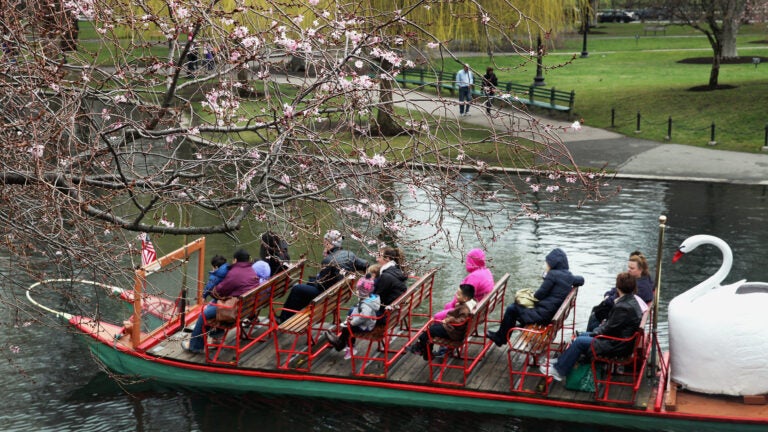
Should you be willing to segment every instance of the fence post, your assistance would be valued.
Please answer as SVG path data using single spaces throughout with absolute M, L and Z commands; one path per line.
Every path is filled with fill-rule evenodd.
M 640 133 L 641 131 L 640 127 L 641 121 L 641 113 L 639 112 L 637 113 L 636 124 L 636 128 L 635 133 Z
M 611 108 L 611 128 L 615 128 L 615 108 Z M 768 126 L 766 126 L 766 127 L 768 131 Z
M 669 116 L 668 121 L 668 127 L 667 134 L 665 138 L 665 140 L 669 141 L 671 140 L 672 132 L 672 118 L 673 117 Z
M 711 129 L 710 140 L 707 144 L 712 146 L 717 144 L 717 142 L 715 140 L 715 130 L 716 126 L 714 120 L 711 125 Z
M 768 151 L 768 122 L 765 127 L 765 135 L 764 144 L 762 148 L 762 151 Z

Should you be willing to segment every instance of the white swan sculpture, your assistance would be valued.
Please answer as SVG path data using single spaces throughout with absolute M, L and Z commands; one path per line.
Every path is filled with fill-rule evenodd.
M 716 273 L 704 281 L 676 297 L 669 303 L 668 314 L 672 379 L 686 388 L 698 392 L 739 396 L 768 394 L 768 283 L 740 281 L 723 287 L 720 283 L 729 275 L 733 260 L 731 248 L 722 240 L 710 235 L 695 235 L 685 240 L 680 246 L 673 259 L 674 263 L 683 255 L 704 244 L 714 245 L 721 250 L 723 257 L 722 265 Z

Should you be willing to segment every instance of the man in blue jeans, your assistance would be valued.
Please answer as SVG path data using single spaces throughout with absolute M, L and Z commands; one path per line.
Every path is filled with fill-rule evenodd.
M 588 352 L 595 336 L 600 334 L 620 338 L 627 338 L 633 335 L 638 329 L 642 319 L 642 310 L 634 295 L 636 288 L 636 278 L 628 272 L 618 273 L 616 281 L 616 286 L 619 296 L 615 301 L 614 307 L 610 311 L 608 319 L 591 333 L 579 335 L 559 357 L 554 365 L 541 364 L 540 370 L 543 374 L 551 376 L 555 381 L 561 381 L 569 374 L 581 355 Z M 620 356 L 628 354 L 633 346 L 633 342 L 624 342 L 598 338 L 595 342 L 595 350 L 598 355 L 605 356 Z
M 467 64 L 464 64 L 463 69 L 456 74 L 456 84 L 458 87 L 460 116 L 468 116 L 469 112 L 471 97 L 471 90 L 474 83 L 473 80 L 473 75 Z

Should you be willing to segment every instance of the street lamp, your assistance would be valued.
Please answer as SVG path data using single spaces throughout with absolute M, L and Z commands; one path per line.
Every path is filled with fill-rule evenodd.
M 533 86 L 545 86 L 545 79 L 543 76 L 543 48 L 540 33 L 537 37 L 537 66 L 536 75 L 534 79 Z
M 588 58 L 587 44 L 587 40 L 589 28 L 589 22 L 588 24 L 589 16 L 588 8 L 584 8 L 584 12 L 582 17 L 583 37 L 583 45 L 581 54 L 580 58 Z

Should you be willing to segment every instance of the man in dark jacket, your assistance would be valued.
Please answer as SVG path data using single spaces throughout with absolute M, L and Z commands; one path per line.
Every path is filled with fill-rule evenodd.
M 500 328 L 495 332 L 490 331 L 486 334 L 497 346 L 501 346 L 507 341 L 509 332 L 518 322 L 522 326 L 530 324 L 548 324 L 552 319 L 574 286 L 580 286 L 584 284 L 584 277 L 570 274 L 567 256 L 561 248 L 555 248 L 546 257 L 547 270 L 544 276 L 544 280 L 534 295 L 536 302 L 534 308 L 528 308 L 516 303 L 511 304 L 507 307 L 503 316 Z
M 619 293 L 614 306 L 610 311 L 608 319 L 591 333 L 580 335 L 575 339 L 557 360 L 556 364 L 548 369 L 546 364 L 541 365 L 540 370 L 554 379 L 560 381 L 567 376 L 581 355 L 588 352 L 596 334 L 624 338 L 631 337 L 639 329 L 643 312 L 633 293 L 636 288 L 636 278 L 627 272 L 618 274 L 616 281 L 616 287 Z M 595 342 L 595 352 L 601 356 L 623 356 L 629 354 L 633 346 L 633 341 L 626 342 L 598 338 Z
M 368 265 L 367 261 L 360 259 L 352 252 L 342 248 L 343 235 L 336 230 L 329 230 L 324 237 L 324 258 L 321 263 L 321 268 L 315 278 L 308 283 L 294 285 L 287 299 L 279 316 L 274 318 L 280 324 L 308 305 L 318 295 L 343 279 L 343 271 L 364 273 Z

